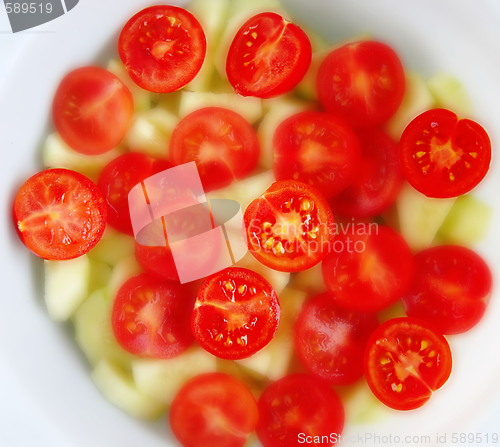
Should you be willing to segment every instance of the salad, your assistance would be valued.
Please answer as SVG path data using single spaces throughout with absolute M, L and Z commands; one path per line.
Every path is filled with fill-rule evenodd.
M 171 403 L 170 419 L 174 433 L 184 445 L 204 445 L 230 422 L 233 428 L 223 431 L 229 445 L 242 445 L 255 428 L 263 445 L 291 445 L 305 422 L 302 418 L 274 428 L 268 422 L 279 416 L 285 421 L 290 405 L 322 420 L 310 434 L 341 433 L 344 417 L 341 401 L 327 384 L 348 385 L 365 373 L 370 389 L 386 405 L 401 410 L 419 407 L 446 381 L 451 370 L 451 353 L 443 334 L 463 332 L 480 321 L 492 283 L 487 265 L 469 249 L 449 248 L 443 253 L 428 247 L 439 231 L 444 241 L 470 242 L 460 229 L 461 217 L 472 209 L 487 215 L 488 209 L 470 196 L 454 199 L 473 188 L 485 175 L 489 164 L 489 140 L 481 125 L 439 108 L 419 115 L 436 104 L 429 93 L 428 104 L 401 104 L 412 88 L 423 88 L 421 78 L 406 76 L 394 52 L 387 45 L 364 39 L 324 53 L 323 61 L 307 71 L 301 58 L 264 86 L 246 82 L 253 74 L 230 75 L 233 65 L 246 67 L 237 45 L 258 26 L 284 27 L 279 34 L 309 61 L 313 50 L 306 32 L 283 21 L 276 12 L 256 13 L 237 30 L 223 31 L 234 37 L 228 51 L 227 76 L 236 93 L 207 93 L 202 90 L 227 91 L 228 85 L 218 78 L 216 87 L 198 87 L 215 75 L 194 77 L 207 70 L 200 54 L 221 53 L 224 41 L 210 48 L 199 33 L 201 26 L 191 14 L 166 6 L 162 13 L 198 29 L 193 44 L 177 51 L 202 59 L 183 61 L 190 67 L 164 79 L 142 72 L 145 84 L 138 80 L 133 54 L 138 45 L 127 40 L 138 21 L 147 22 L 142 11 L 125 25 L 118 48 L 125 68 L 113 60 L 108 68 L 120 76 L 96 67 L 85 67 L 67 75 L 54 98 L 54 121 L 59 134 L 49 137 L 44 155 L 47 165 L 70 167 L 88 176 L 66 169 L 52 169 L 35 175 L 22 187 L 14 206 L 17 228 L 24 243 L 46 261 L 46 301 L 53 319 L 74 319 L 77 341 L 95 368 L 92 377 L 110 400 L 138 417 L 155 418 Z M 131 186 L 158 172 L 195 159 L 205 188 L 214 197 L 235 197 L 245 209 L 245 221 L 251 254 L 238 267 L 207 279 L 196 291 L 178 286 L 167 250 L 141 246 L 132 239 L 126 199 Z M 257 294 L 273 301 L 257 310 L 256 320 L 268 326 L 272 317 L 259 314 L 275 308 L 270 330 L 259 329 L 260 338 L 250 353 L 236 349 L 257 335 L 250 330 L 246 340 L 217 327 L 213 341 L 205 336 L 219 317 L 212 304 L 221 283 L 237 303 L 233 290 L 260 288 Z M 344 114 L 343 79 L 328 79 L 346 50 L 360 66 L 354 91 L 361 101 L 370 95 L 362 54 L 386 56 L 393 71 L 378 78 L 377 85 L 395 84 L 382 106 L 370 108 L 356 103 Z M 199 399 L 201 389 L 224 394 L 219 428 L 195 433 L 189 428 L 210 404 Z M 95 86 L 87 91 L 109 92 L 101 116 L 91 113 L 86 124 L 85 107 L 69 103 L 80 116 L 68 114 L 67 97 L 93 102 L 91 94 L 82 94 L 81 82 Z M 219 145 L 228 134 L 237 154 L 225 153 L 220 167 L 210 161 L 214 147 L 202 147 L 204 138 Z M 409 318 L 391 319 L 379 327 L 373 312 L 385 310 L 402 298 Z M 399 359 L 377 350 L 381 339 L 411 337 Z M 45 232 L 47 220 L 32 203 L 53 204 L 61 196 L 65 198 L 51 217 L 50 239 Z M 449 297 L 464 292 L 467 298 L 457 322 L 449 318 Z M 443 106 L 446 102 L 445 82 L 437 76 L 432 83 Z M 214 117 L 236 133 L 210 135 Z M 274 403 L 299 390 L 305 397 L 276 409 Z M 309 100 L 269 99 L 294 89 Z M 425 387 L 416 384 L 410 368 L 426 369 Z M 186 85 L 195 92 L 181 94 L 177 113 L 173 91 Z M 141 305 L 136 297 L 149 294 L 167 299 Z M 160 60 L 171 49 L 161 42 L 151 53 Z M 425 269 L 431 261 L 446 271 L 444 279 Z M 315 97 L 315 69 L 319 85 L 334 85 L 334 93 L 318 86 L 320 107 Z M 382 378 L 392 366 L 400 382 L 386 383 Z M 172 338 L 143 336 L 161 326 Z M 387 132 L 396 136 L 409 121 L 398 148 Z M 190 316 L 189 299 L 179 296 L 196 295 L 195 313 Z M 240 410 L 228 421 L 232 401 L 241 403 Z M 135 305 L 131 321 L 123 317 L 126 307 Z M 239 324 L 249 311 L 230 313 Z M 446 262 L 452 257 L 464 267 L 461 272 Z M 286 374 L 291 371 L 300 371 L 292 358 L 311 374 Z M 252 125 L 262 117 L 261 107 L 267 109 L 256 134 Z M 376 232 L 345 230 L 374 225 Z M 261 73 L 269 73 L 269 58 L 263 58 Z M 438 127 L 437 141 L 422 141 Z M 160 308 L 170 308 L 168 321 L 159 316 Z M 308 300 L 301 312 L 302 303 L 325 287 L 328 292 Z M 151 95 L 132 84 L 127 76 L 156 95 Z M 389 207 L 397 201 L 398 223 Z M 202 139 L 187 140 L 201 128 Z M 422 292 L 435 304 L 421 303 Z M 260 395 L 258 407 L 249 389 Z M 313 242 L 329 249 L 312 250 Z M 278 442 L 274 431 L 287 433 Z M 431 161 L 447 173 L 432 168 L 428 173 Z M 372 219 L 380 214 L 386 226 Z M 124 140 L 131 151 L 116 145 Z M 422 220 L 427 231 L 416 230 Z M 139 325 L 134 315 L 145 314 Z M 289 55 L 275 63 L 289 63 Z M 164 157 L 169 139 L 169 161 Z M 313 407 L 308 399 L 318 393 Z M 298 222 L 301 234 L 289 222 Z M 325 281 L 316 279 L 320 268 Z M 193 335 L 201 347 L 191 345 Z M 318 333 L 318 324 L 329 328 Z M 464 133 L 450 134 L 456 127 Z M 180 320 L 190 322 L 174 328 Z M 301 236 L 308 241 L 304 251 Z M 413 187 L 403 183 L 403 175 Z

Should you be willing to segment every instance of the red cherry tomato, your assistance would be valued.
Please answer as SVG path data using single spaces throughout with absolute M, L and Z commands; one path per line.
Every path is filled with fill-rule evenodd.
M 119 144 L 127 132 L 133 113 L 133 101 L 131 93 L 123 83 L 113 74 L 101 68 L 95 67 L 83 67 L 70 72 L 60 83 L 53 101 L 53 120 L 56 128 L 62 138 L 71 148 L 80 153 L 88 155 L 97 155 L 107 152 Z
M 366 347 L 364 361 L 364 368 L 367 382 L 374 395 L 388 407 L 398 410 L 410 410 L 418 408 L 425 404 L 430 398 L 433 392 L 442 387 L 449 377 L 452 369 L 452 354 L 447 340 L 431 326 L 420 320 L 412 318 L 396 318 L 388 321 L 381 325 L 371 336 Z
M 261 276 L 250 270 L 242 268 L 228 268 L 208 278 L 199 290 L 197 299 L 191 320 L 191 326 L 193 334 L 202 347 L 212 354 L 220 358 L 231 359 L 240 359 L 248 357 L 261 349 L 269 343 L 276 333 L 280 317 L 280 306 L 275 292 L 267 281 Z
M 295 272 L 307 269 L 319 263 L 329 252 L 335 233 L 334 219 L 329 206 L 325 199 L 317 189 L 300 182 L 288 180 L 274 183 L 263 195 L 256 199 L 247 207 L 244 217 L 249 249 L 257 260 L 263 264 L 278 271 Z
M 344 423 L 344 411 L 342 403 L 333 389 L 323 380 L 315 376 L 304 374 L 293 374 L 285 377 L 271 384 L 262 394 L 258 402 L 259 416 L 259 422 L 256 430 L 258 438 L 264 447 L 293 447 L 302 445 L 331 446 L 335 444 L 343 429 Z M 327 436 L 329 441 L 320 443 L 314 442 L 314 436 Z
M 477 123 L 468 119 L 461 119 L 451 111 L 443 109 L 432 109 L 416 117 L 406 128 L 401 137 L 400 144 L 400 160 L 404 176 L 413 187 L 428 197 L 443 198 L 455 197 L 467 193 L 480 183 L 488 172 L 491 159 L 491 145 L 489 137 L 485 130 Z
M 333 250 L 323 261 L 322 266 L 323 276 L 326 285 L 333 298 L 339 305 L 348 309 L 364 312 L 370 312 L 379 311 L 390 306 L 400 299 L 410 285 L 414 270 L 414 266 L 412 254 L 404 239 L 395 231 L 388 227 L 379 225 L 366 225 L 366 227 L 358 228 L 354 231 L 338 235 L 333 245 Z
M 491 290 L 492 281 L 491 272 L 482 258 L 470 249 L 463 247 L 450 245 L 433 247 L 418 253 L 415 257 L 415 274 L 412 284 L 403 298 L 403 305 L 408 316 L 424 320 L 431 324 L 443 334 L 455 334 L 467 331 L 477 324 L 484 314 Z
M 197 376 L 186 383 L 173 400 L 169 414 L 169 420 L 172 431 L 182 445 L 192 447 L 242 447 L 255 429 L 259 417 L 256 401 L 249 389 L 243 384 L 231 376 L 220 373 L 210 373 Z
M 362 157 L 361 161 L 357 166 L 357 175 L 353 183 L 339 194 L 328 201 L 334 213 L 348 217 L 361 218 L 372 217 L 378 215 L 387 209 L 396 199 L 403 184 L 404 179 L 399 162 L 398 146 L 390 137 L 380 130 L 373 128 L 356 131 L 361 145 Z
M 287 92 L 296 86 L 302 79 L 310 66 L 312 55 L 311 45 L 307 36 L 299 27 L 287 21 L 277 13 L 265 12 L 250 18 L 238 31 L 229 49 L 226 65 L 226 71 L 229 81 L 237 93 L 243 96 L 254 96 L 262 98 L 271 98 Z
M 244 178 L 254 169 L 258 161 L 260 149 L 258 140 L 255 132 L 251 125 L 240 115 L 228 109 L 208 107 L 196 111 L 183 118 L 175 128 L 172 134 L 169 148 L 170 160 L 176 165 L 195 161 L 198 168 L 203 186 L 206 192 L 229 185 L 233 180 Z
M 319 376 L 334 385 L 345 385 L 353 383 L 363 375 L 363 353 L 369 337 L 379 324 L 375 314 L 350 311 L 339 307 L 328 293 L 323 293 L 310 300 L 301 313 L 295 327 L 295 346 L 296 352 L 301 362 L 311 373 Z
M 147 8 L 134 15 L 125 25 L 120 34 L 118 45 L 119 55 L 133 81 L 142 88 L 157 93 L 166 93 L 175 91 L 183 87 L 193 79 L 202 67 L 206 52 L 206 39 L 201 25 L 193 15 L 184 9 L 168 5 L 161 5 Z
M 379 126 L 386 122 L 396 111 L 400 106 L 405 90 L 405 80 L 403 67 L 396 53 L 388 46 L 382 43 L 374 41 L 362 41 L 346 45 L 331 52 L 325 59 L 320 66 L 317 78 L 317 86 L 319 99 L 325 111 L 342 118 L 354 128 Z
M 36 255 L 46 260 L 66 260 L 76 258 L 86 253 L 97 244 L 103 234 L 106 224 L 106 209 L 105 202 L 96 185 L 86 177 L 76 172 L 64 169 L 50 169 L 38 173 L 28 179 L 21 187 L 14 201 L 14 218 L 18 234 L 22 242 Z
M 165 358 L 173 358 L 185 351 L 194 340 L 190 330 L 189 320 L 193 307 L 193 298 L 187 295 L 181 286 L 172 282 L 162 282 L 152 279 L 148 274 L 144 273 L 129 279 L 120 289 L 114 301 L 112 316 L 112 322 L 114 334 L 119 344 L 130 353 L 144 357 Z
M 278 126 L 273 138 L 274 160 L 274 172 L 276 180 L 294 179 L 314 186 L 327 198 L 331 197 L 346 188 L 353 180 L 358 171 L 361 151 L 356 136 L 346 124 L 332 116 L 321 112 L 302 112 L 287 119 Z

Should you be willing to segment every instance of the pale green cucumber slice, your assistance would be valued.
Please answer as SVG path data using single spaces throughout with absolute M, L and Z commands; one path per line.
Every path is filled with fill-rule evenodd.
M 89 258 L 90 271 L 89 278 L 89 295 L 95 291 L 104 287 L 106 287 L 109 282 L 111 275 L 112 271 L 112 267 L 108 264 L 94 259 Z
M 394 139 L 398 141 L 407 125 L 417 116 L 427 110 L 432 109 L 435 105 L 434 98 L 428 88 L 423 77 L 419 73 L 409 72 L 405 72 L 406 90 L 401 105 L 385 126 L 385 131 Z
M 199 374 L 207 373 L 216 371 L 216 357 L 210 354 L 200 347 L 196 346 L 174 358 L 170 359 L 137 359 L 132 362 L 132 371 L 134 380 L 137 387 L 138 391 L 144 395 L 170 405 L 173 399 L 182 386 L 190 379 Z
M 472 102 L 466 90 L 460 80 L 448 73 L 440 72 L 432 76 L 427 82 L 427 86 L 434 98 L 438 107 L 448 109 L 460 116 L 471 116 L 473 113 L 473 107 Z
M 112 59 L 108 62 L 107 70 L 117 76 L 130 91 L 133 98 L 135 112 L 141 112 L 151 108 L 151 96 L 150 92 L 139 87 L 130 77 L 123 63 L 120 60 Z
M 131 376 L 117 365 L 106 359 L 100 361 L 92 372 L 91 377 L 98 388 L 107 400 L 131 415 L 137 418 L 147 420 L 157 420 L 166 410 L 166 404 L 153 398 L 146 396 L 138 391 Z
M 207 92 L 183 92 L 181 98 L 179 110 L 179 115 L 181 119 L 189 114 L 199 109 L 209 107 L 219 107 L 231 110 L 239 114 L 251 124 L 260 119 L 262 115 L 262 106 L 260 98 L 250 97 L 243 97 L 234 93 L 219 93 L 219 94 Z
M 76 152 L 65 143 L 56 131 L 47 137 L 42 149 L 43 166 L 48 167 L 56 167 L 69 169 L 80 173 L 86 176 L 96 182 L 100 173 L 105 166 L 112 160 L 125 152 L 124 148 L 118 147 L 100 155 L 86 155 Z
M 405 182 L 397 200 L 397 205 L 399 218 L 400 232 L 412 250 L 419 251 L 428 248 L 431 244 L 438 231 L 456 200 L 456 198 L 445 199 L 429 198 L 425 196 Z
M 438 236 L 447 242 L 460 245 L 473 245 L 483 240 L 486 235 L 490 225 L 493 214 L 493 208 L 471 195 L 464 195 L 458 197 L 438 232 Z
M 106 263 L 110 265 L 114 265 L 123 258 L 127 257 L 135 253 L 135 240 L 132 236 L 126 235 L 108 226 L 107 226 L 102 237 L 95 247 L 88 252 L 89 257 L 94 260 Z
M 50 318 L 56 321 L 66 321 L 88 296 L 90 269 L 89 257 L 86 254 L 75 259 L 63 261 L 44 261 L 45 279 L 45 300 Z
M 322 264 L 321 262 L 316 265 L 306 270 L 296 273 L 292 279 L 290 286 L 295 289 L 305 291 L 312 295 L 316 295 L 322 293 L 326 291 L 326 287 L 323 279 L 322 270 Z
M 121 259 L 113 268 L 109 282 L 108 289 L 111 299 L 114 300 L 119 290 L 123 284 L 131 278 L 143 272 L 143 270 L 137 261 L 135 255 L 135 254 Z
M 381 324 L 391 319 L 403 317 L 407 316 L 401 301 L 399 301 L 389 307 L 377 313 L 377 318 L 380 324 Z

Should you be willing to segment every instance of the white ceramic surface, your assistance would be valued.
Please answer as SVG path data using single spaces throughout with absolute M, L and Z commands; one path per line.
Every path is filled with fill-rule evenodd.
M 3 217 L 0 221 L 2 291 L 0 300 L 0 445 L 7 447 L 37 445 L 76 447 L 130 447 L 139 445 L 151 447 L 176 445 L 163 420 L 155 425 L 136 421 L 105 401 L 89 380 L 89 368 L 72 339 L 70 326 L 53 323 L 49 320 L 43 303 L 41 262 L 28 253 L 18 241 L 10 221 L 10 208 L 13 195 L 22 182 L 39 168 L 41 144 L 52 126 L 49 115 L 52 96 L 59 80 L 71 68 L 89 64 L 104 64 L 115 51 L 117 37 L 123 23 L 138 10 L 151 4 L 151 0 L 82 0 L 75 9 L 63 17 L 28 32 L 13 36 L 4 30 L 0 34 L 0 59 L 10 61 L 0 66 L 0 176 L 1 188 L 0 201 Z M 496 209 L 488 238 L 476 248 L 489 261 L 495 280 L 500 274 L 500 236 L 498 231 L 500 204 L 500 168 L 496 154 L 500 143 L 500 31 L 498 27 L 500 8 L 495 0 L 421 0 L 414 2 L 394 0 L 282 0 L 290 12 L 333 42 L 366 31 L 392 45 L 399 53 L 406 67 L 428 76 L 442 69 L 459 76 L 472 98 L 476 109 L 475 116 L 491 134 L 494 150 L 493 166 L 486 180 L 474 192 Z M 382 423 L 346 428 L 345 435 L 369 433 L 400 435 L 430 435 L 434 446 L 436 433 L 461 433 L 500 433 L 500 323 L 500 290 L 497 283 L 491 302 L 483 321 L 469 333 L 449 338 L 455 356 L 452 378 L 423 409 L 405 414 L 396 412 Z M 16 52 L 8 51 L 11 43 L 16 45 Z

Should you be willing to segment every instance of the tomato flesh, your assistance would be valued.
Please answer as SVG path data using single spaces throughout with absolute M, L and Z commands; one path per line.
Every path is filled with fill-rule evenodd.
M 265 12 L 250 18 L 238 31 L 229 49 L 226 65 L 226 71 L 229 81 L 237 93 L 243 96 L 254 96 L 262 98 L 270 98 L 288 92 L 300 82 L 306 73 L 311 62 L 312 54 L 311 45 L 307 36 L 299 27 L 287 21 L 277 13 Z
M 183 87 L 193 79 L 202 67 L 206 52 L 206 39 L 202 27 L 195 17 L 184 9 L 168 5 L 160 5 L 147 8 L 134 15 L 125 25 L 120 34 L 118 45 L 119 55 L 133 81 L 142 88 L 157 93 L 167 93 L 175 91 Z
M 193 307 L 193 300 L 180 285 L 170 282 L 161 282 L 151 278 L 148 274 L 144 273 L 129 279 L 120 289 L 114 301 L 112 316 L 113 331 L 119 344 L 130 353 L 144 357 L 163 358 L 173 358 L 180 354 L 188 348 L 193 340 L 189 324 L 189 320 Z
M 274 172 L 276 180 L 283 180 L 292 179 L 315 186 L 327 198 L 331 197 L 346 188 L 353 180 L 359 168 L 360 154 L 360 149 L 358 141 L 355 135 L 349 127 L 341 121 L 327 114 L 318 112 L 302 112 L 287 119 L 278 126 L 273 139 L 274 161 Z
M 491 290 L 492 280 L 491 273 L 488 267 L 481 257 L 468 248 L 457 246 L 438 246 L 430 248 L 419 253 L 415 257 L 415 275 L 411 286 L 403 298 L 403 305 L 408 316 L 421 319 L 431 324 L 444 334 L 453 334 L 462 333 L 470 329 L 478 323 L 484 314 Z
M 280 317 L 280 306 L 275 292 L 265 279 L 253 271 L 242 268 L 229 268 L 208 278 L 200 288 L 191 320 L 192 331 L 196 339 L 205 350 L 218 357 L 228 359 L 240 359 L 248 357 L 261 349 L 269 343 L 276 333 Z
M 133 113 L 133 100 L 130 91 L 115 75 L 99 67 L 84 67 L 75 70 L 66 75 L 59 85 L 54 97 L 52 109 L 54 124 L 61 137 L 71 148 L 80 153 L 88 155 L 97 155 L 107 152 L 119 144 L 127 132 Z
M 106 224 L 106 209 L 105 202 L 96 185 L 83 175 L 76 172 L 64 169 L 50 169 L 38 173 L 28 179 L 21 187 L 14 201 L 14 218 L 18 234 L 24 244 L 36 255 L 47 260 L 67 260 L 79 257 L 86 253 L 97 244 L 103 234 Z
M 403 174 L 413 187 L 428 197 L 443 198 L 455 197 L 467 193 L 480 183 L 488 172 L 491 159 L 491 143 L 488 135 L 481 125 L 469 119 L 461 119 L 453 112 L 443 109 L 433 109 L 423 113 L 410 122 L 401 136 L 400 145 L 400 157 Z
M 259 422 L 256 430 L 258 438 L 264 447 L 284 447 L 301 446 L 310 436 L 308 445 L 321 445 L 330 446 L 335 443 L 335 439 L 324 443 L 314 442 L 314 437 L 330 436 L 330 434 L 341 435 L 344 424 L 344 411 L 342 403 L 333 389 L 323 380 L 315 376 L 303 374 L 293 374 L 285 377 L 271 384 L 262 394 L 258 401 L 259 417 Z
M 371 336 L 366 347 L 364 362 L 365 373 L 369 387 L 377 398 L 388 407 L 398 410 L 410 410 L 418 408 L 425 404 L 430 398 L 433 392 L 442 387 L 449 377 L 452 369 L 452 354 L 447 340 L 431 326 L 420 320 L 412 318 L 396 318 L 388 321 L 380 326 Z
M 210 373 L 197 376 L 186 383 L 173 400 L 169 414 L 169 420 L 172 431 L 182 445 L 192 447 L 242 447 L 256 427 L 258 419 L 258 411 L 255 399 L 249 389 L 233 377 L 222 373 Z

